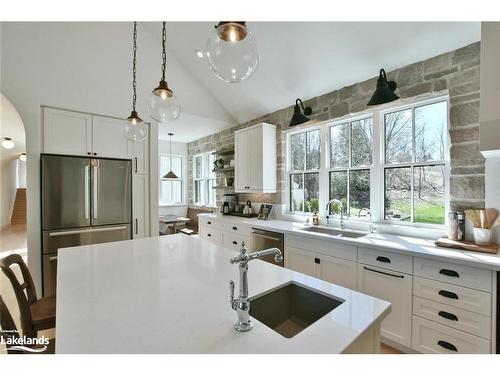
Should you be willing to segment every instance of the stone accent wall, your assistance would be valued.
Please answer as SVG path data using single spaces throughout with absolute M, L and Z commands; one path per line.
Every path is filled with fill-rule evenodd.
M 449 117 L 449 132 L 451 143 L 450 156 L 451 160 L 450 191 L 451 209 L 476 208 L 484 208 L 484 160 L 479 151 L 480 41 L 459 49 L 418 62 L 387 73 L 389 79 L 397 82 L 399 96 L 403 99 L 419 97 L 435 93 L 447 92 L 450 98 Z M 293 113 L 293 106 L 270 113 L 237 126 L 195 141 L 188 144 L 189 159 L 188 164 L 188 183 L 189 201 L 191 205 L 193 195 L 192 184 L 192 155 L 209 150 L 234 147 L 234 131 L 261 122 L 265 122 L 277 125 L 277 170 L 278 194 L 240 194 L 240 202 L 249 199 L 255 202 L 266 203 L 285 204 L 285 137 L 282 131 L 289 129 L 288 124 Z M 313 115 L 309 117 L 316 121 L 332 120 L 350 114 L 358 113 L 367 110 L 366 104 L 370 98 L 375 87 L 377 76 L 368 80 L 354 84 L 308 100 L 304 104 L 313 108 Z

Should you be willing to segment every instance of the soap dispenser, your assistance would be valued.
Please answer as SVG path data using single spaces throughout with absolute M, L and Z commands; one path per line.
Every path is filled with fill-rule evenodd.
M 312 224 L 316 226 L 319 225 L 320 221 L 320 219 L 317 212 L 314 212 L 312 219 Z

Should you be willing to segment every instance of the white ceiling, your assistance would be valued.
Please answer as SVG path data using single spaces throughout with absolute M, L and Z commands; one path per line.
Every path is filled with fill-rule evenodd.
M 382 23 L 248 22 L 257 39 L 260 58 L 260 65 L 255 75 L 246 81 L 234 84 L 225 83 L 214 76 L 205 61 L 196 57 L 195 50 L 204 50 L 208 35 L 215 22 L 168 22 L 167 27 L 167 80 L 182 105 L 182 116 L 174 123 L 160 126 L 160 138 L 166 139 L 169 131 L 175 132 L 174 140 L 188 142 L 290 105 L 299 97 L 307 99 L 374 76 L 381 67 L 390 70 L 455 49 L 480 39 L 480 23 L 449 22 L 431 23 Z M 6 23 L 1 24 L 1 58 L 2 92 L 12 101 L 29 127 L 37 119 L 40 104 L 124 117 L 130 113 L 131 79 L 131 22 L 82 22 Z M 161 22 L 140 22 L 138 49 L 138 112 L 147 119 L 145 104 L 147 97 L 160 78 L 161 52 Z M 25 89 L 27 83 L 31 90 Z
M 195 49 L 204 51 L 208 34 L 216 22 L 172 22 L 167 25 L 167 43 L 171 52 L 214 96 L 231 116 L 240 123 L 291 105 L 297 97 L 308 99 L 375 76 L 382 67 L 389 71 L 466 45 L 480 40 L 480 22 L 288 22 L 248 22 L 248 27 L 254 32 L 258 45 L 260 65 L 254 76 L 240 83 L 230 84 L 217 79 L 210 71 L 206 62 L 195 56 Z M 149 23 L 146 28 L 153 26 Z

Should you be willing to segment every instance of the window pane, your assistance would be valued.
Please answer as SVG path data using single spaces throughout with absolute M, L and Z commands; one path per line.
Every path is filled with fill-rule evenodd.
M 296 171 L 300 170 L 304 170 L 305 162 L 305 154 L 304 154 L 306 134 L 301 132 L 300 134 L 295 134 L 290 137 L 291 149 L 290 147 L 291 153 L 291 162 L 292 170 Z
M 206 203 L 204 202 L 205 192 L 205 184 L 203 180 L 198 180 L 196 181 L 195 182 L 195 202 L 198 203 Z
M 216 173 L 212 172 L 214 168 L 214 162 L 216 158 L 215 155 L 211 154 L 209 154 L 208 157 L 208 161 L 207 170 L 205 175 L 209 178 L 215 178 L 215 174 Z
M 306 133 L 307 137 L 306 142 L 307 140 L 306 155 L 306 170 L 316 170 L 320 169 L 320 130 L 316 130 L 312 131 Z
M 170 182 L 172 181 L 161 181 L 160 194 L 160 202 L 165 204 L 169 204 L 171 203 L 170 199 L 171 195 L 171 187 Z
M 303 211 L 303 200 L 304 196 L 303 179 L 303 174 L 291 174 L 290 177 L 290 199 L 291 211 Z
M 304 176 L 305 199 L 304 206 L 304 212 L 319 212 L 319 173 L 306 173 Z
M 447 140 L 447 102 L 441 102 L 415 108 L 415 152 L 416 161 L 433 161 L 444 160 Z
M 445 176 L 444 165 L 426 166 L 414 167 L 414 222 L 438 224 L 444 224 L 445 218 L 445 206 L 444 201 L 445 191 Z
M 373 122 L 371 118 L 351 122 L 351 166 L 372 165 L 372 154 Z
M 202 156 L 199 156 L 195 157 L 195 169 L 194 167 L 195 173 L 195 178 L 201 178 L 203 177 L 202 172 L 203 174 L 202 167 Z
M 385 169 L 385 219 L 390 220 L 394 220 L 411 221 L 411 170 L 409 166 L 404 168 L 389 168 Z
M 354 171 L 350 171 L 349 180 L 349 212 L 350 216 L 359 219 L 370 219 L 370 170 L 356 170 Z
M 386 163 L 397 163 L 412 162 L 412 109 L 400 111 L 386 114 L 385 117 L 385 159 Z
M 208 191 L 208 205 L 215 205 L 215 189 L 213 189 L 214 184 L 214 180 L 212 179 L 210 179 L 207 181 L 208 185 L 207 187 Z
M 178 178 L 182 178 L 182 158 L 177 156 L 172 156 L 172 170 L 176 175 Z M 170 169 L 170 164 L 169 167 Z
M 347 171 L 336 171 L 334 172 L 330 172 L 330 199 L 338 199 L 342 204 L 342 211 L 345 215 L 347 212 Z M 336 204 L 332 203 L 330 206 L 329 214 L 340 214 L 341 210 L 340 208 L 340 204 Z
M 349 125 L 347 122 L 346 124 L 336 125 L 330 127 L 330 168 L 348 167 L 349 161 Z

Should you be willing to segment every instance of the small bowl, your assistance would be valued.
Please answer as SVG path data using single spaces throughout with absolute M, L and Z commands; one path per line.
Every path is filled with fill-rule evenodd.
M 492 243 L 493 239 L 493 233 L 490 229 L 478 228 L 473 228 L 473 232 L 474 238 L 475 243 L 479 245 L 488 245 Z

